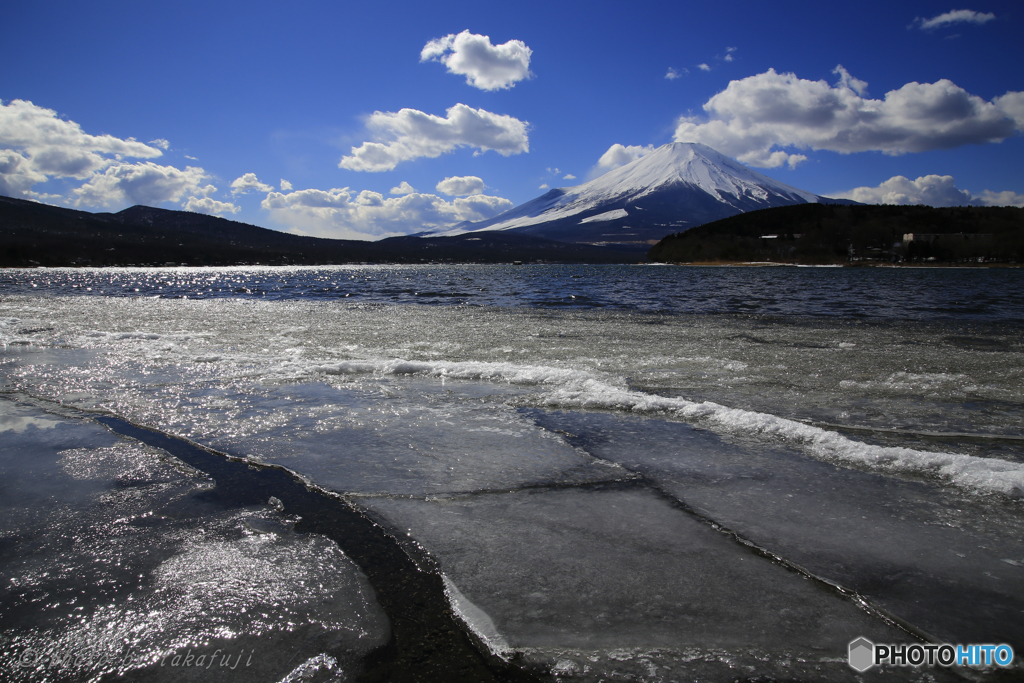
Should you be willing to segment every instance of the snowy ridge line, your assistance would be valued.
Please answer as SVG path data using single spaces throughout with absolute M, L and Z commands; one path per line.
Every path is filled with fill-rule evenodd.
M 699 420 L 716 425 L 727 432 L 761 436 L 798 444 L 816 458 L 842 466 L 863 468 L 892 474 L 931 477 L 967 491 L 1004 494 L 1016 498 L 1024 498 L 1024 464 L 954 453 L 920 451 L 903 447 L 878 446 L 855 441 L 836 432 L 771 414 L 732 408 L 708 401 L 698 403 L 681 398 L 659 396 L 617 387 L 585 370 L 481 361 L 414 361 L 394 359 L 385 361 L 350 361 L 314 366 L 311 370 L 328 374 L 420 375 L 443 378 L 490 381 L 529 386 L 548 386 L 551 390 L 540 398 L 540 404 L 550 407 L 614 410 L 643 414 L 665 414 L 685 420 Z
M 811 425 L 836 429 L 854 431 L 899 434 L 907 434 L 917 436 L 941 438 L 959 438 L 986 441 L 1024 441 L 1024 436 L 1019 436 L 985 432 L 970 433 L 964 432 L 943 432 L 925 431 L 856 425 L 846 425 L 816 421 L 806 423 Z
M 344 361 L 311 367 L 311 371 L 334 375 L 357 374 L 405 375 L 420 375 L 443 378 L 471 380 L 503 381 L 510 384 L 531 386 L 536 385 L 562 385 L 578 381 L 592 375 L 582 370 L 546 366 L 524 365 L 505 362 L 465 361 L 420 361 L 396 359 L 385 361 Z
M 851 465 L 894 474 L 931 476 L 967 490 L 985 493 L 998 493 L 1024 498 L 1024 465 L 1000 460 L 961 454 L 919 451 L 903 447 L 885 447 L 858 442 L 828 430 L 770 414 L 731 408 L 712 402 L 697 403 L 684 399 L 655 396 L 617 388 L 590 380 L 585 380 L 583 389 L 558 389 L 545 402 L 551 406 L 615 409 L 639 413 L 667 413 L 685 419 L 700 419 L 720 425 L 725 431 L 759 435 L 797 443 L 804 447 L 816 458 L 845 466 Z

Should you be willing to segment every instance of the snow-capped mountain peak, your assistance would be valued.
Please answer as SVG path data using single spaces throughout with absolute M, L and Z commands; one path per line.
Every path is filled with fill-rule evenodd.
M 749 168 L 703 144 L 678 142 L 664 145 L 634 161 L 578 186 L 554 190 L 486 221 L 462 224 L 438 234 L 453 235 L 480 230 L 513 230 L 560 241 L 597 243 L 616 242 L 644 243 L 656 241 L 667 234 L 750 210 L 795 204 L 821 202 L 824 198 L 777 181 Z
M 768 196 L 764 189 L 770 189 L 779 194 L 789 194 L 803 198 L 807 202 L 817 202 L 817 195 L 802 191 L 772 179 L 751 169 L 703 144 L 674 142 L 664 145 L 631 163 L 613 170 L 594 180 L 571 189 L 578 194 L 603 194 L 607 196 L 638 192 L 642 195 L 664 186 L 679 183 L 694 186 L 724 201 L 723 194 L 738 196 L 746 194 Z

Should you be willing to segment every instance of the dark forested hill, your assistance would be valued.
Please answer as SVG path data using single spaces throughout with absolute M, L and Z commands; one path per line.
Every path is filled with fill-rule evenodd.
M 0 196 L 0 267 L 52 266 L 179 265 L 292 264 L 464 262 L 490 262 L 533 261 L 605 263 L 643 261 L 643 250 L 623 251 L 585 245 L 571 245 L 523 235 L 484 233 L 438 238 L 398 237 L 374 242 L 326 239 L 300 236 L 197 213 L 136 206 L 114 213 L 92 213 Z
M 666 237 L 648 252 L 649 259 L 659 262 L 770 261 L 817 264 L 874 261 L 901 262 L 1024 262 L 1024 209 L 1009 207 L 955 207 L 939 208 L 916 206 L 804 204 L 749 212 L 707 224 Z

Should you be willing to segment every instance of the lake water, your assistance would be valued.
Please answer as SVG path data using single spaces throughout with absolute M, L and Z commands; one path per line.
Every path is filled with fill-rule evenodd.
M 352 539 L 309 532 L 281 494 L 260 504 L 213 505 L 211 495 L 226 478 L 108 430 L 90 416 L 112 416 L 253 464 L 279 465 L 371 521 L 438 586 L 423 599 L 443 602 L 496 679 L 643 680 L 906 680 L 912 669 L 875 669 L 858 676 L 846 663 L 847 644 L 861 635 L 875 642 L 1006 643 L 1024 649 L 1024 278 L 1018 269 L 745 268 L 532 266 L 359 266 L 316 268 L 0 270 L 0 327 L 3 530 L 0 618 L 7 674 L 37 681 L 46 668 L 10 665 L 29 648 L 113 652 L 106 664 L 76 669 L 83 680 L 121 671 L 152 680 L 178 680 L 159 664 L 184 651 L 244 653 L 260 680 L 360 680 L 399 637 L 386 572 L 373 573 Z

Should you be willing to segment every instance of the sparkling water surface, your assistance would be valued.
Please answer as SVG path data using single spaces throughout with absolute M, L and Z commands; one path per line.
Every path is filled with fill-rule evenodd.
M 1017 269 L 703 268 L 660 266 L 423 266 L 300 268 L 37 269 L 0 271 L 0 361 L 12 428 L 39 440 L 47 414 L 25 404 L 109 413 L 252 462 L 279 464 L 350 501 L 436 563 L 452 606 L 482 647 L 541 676 L 588 680 L 733 680 L 738 677 L 855 680 L 845 661 L 846 644 L 861 635 L 880 643 L 926 637 L 945 642 L 1005 642 L 1024 649 L 1024 280 Z M 215 578 L 232 556 L 254 566 L 287 557 L 251 594 L 293 614 L 294 629 L 338 628 L 345 650 L 323 650 L 336 681 L 357 679 L 359 657 L 382 638 L 379 614 L 350 561 L 319 541 L 290 536 L 271 508 L 210 516 L 204 543 L 178 528 L 156 532 L 166 558 L 139 571 L 152 585 L 201 583 L 182 595 L 218 597 Z M 92 509 L 110 496 L 98 482 L 155 472 L 151 454 L 84 433 L 48 454 L 61 472 L 126 472 L 80 478 L 14 503 L 4 541 L 16 545 L 38 520 L 39 495 Z M 142 595 L 173 633 L 163 643 L 141 630 L 137 640 L 153 657 L 223 636 L 224 613 L 214 607 L 205 626 L 185 600 L 175 604 Z M 294 601 L 294 581 L 320 575 L 349 591 L 322 614 Z M 165 491 L 139 494 L 165 507 L 196 484 L 165 474 Z M 17 637 L 36 639 L 72 623 L 59 612 Z M 240 532 L 252 517 L 275 532 L 274 543 L 259 545 Z M 261 642 L 265 621 L 247 619 L 232 626 L 247 643 Z M 76 633 L 91 634 L 107 624 L 97 616 L 75 621 Z M 5 468 L 25 479 L 25 460 L 9 449 Z M 873 671 L 872 676 L 906 681 L 906 671 Z M 37 596 L 32 604 L 45 613 L 56 599 Z M 66 563 L 55 550 L 38 562 Z
M 7 293 L 34 293 L 211 298 L 257 297 L 276 300 L 347 298 L 358 302 L 496 306 L 612 308 L 673 314 L 696 313 L 748 313 L 923 320 L 939 319 L 1014 322 L 1024 325 L 1024 282 L 1019 269 L 965 268 L 882 268 L 610 266 L 564 265 L 493 266 L 456 265 L 400 266 L 376 265 L 366 266 L 296 267 L 46 269 L 0 271 L 0 284 Z

